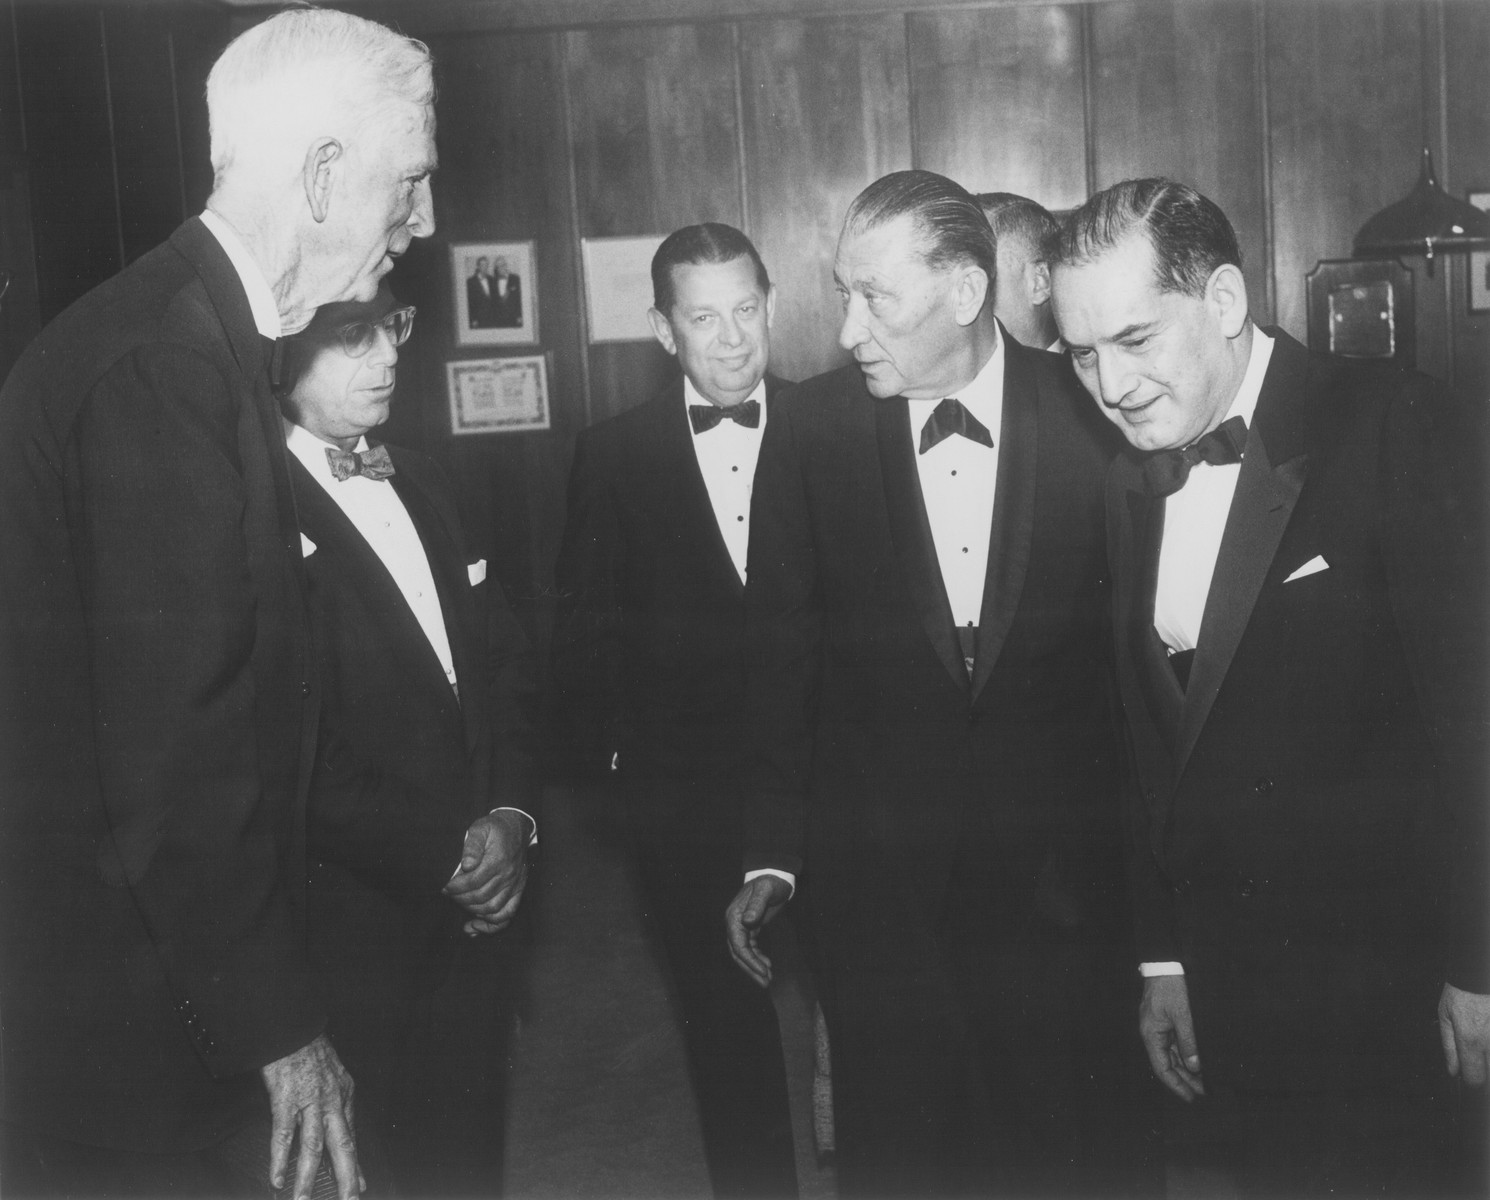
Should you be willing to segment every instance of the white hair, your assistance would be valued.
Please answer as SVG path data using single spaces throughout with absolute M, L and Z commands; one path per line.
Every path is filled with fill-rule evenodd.
M 268 186 L 299 173 L 309 144 L 324 135 L 345 139 L 377 123 L 392 105 L 432 106 L 435 95 L 432 60 L 427 46 L 367 19 L 334 10 L 305 9 L 283 12 L 247 30 L 228 45 L 209 73 L 206 90 L 215 189 L 224 187 L 230 178 Z

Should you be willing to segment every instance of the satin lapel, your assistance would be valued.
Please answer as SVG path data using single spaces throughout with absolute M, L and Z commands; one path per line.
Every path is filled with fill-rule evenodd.
M 391 481 L 421 539 L 439 595 L 459 691 L 459 702 L 466 731 L 466 745 L 473 748 L 486 717 L 486 663 L 480 658 L 484 640 L 463 548 L 454 525 L 455 515 L 443 511 L 408 460 L 397 448 L 389 448 L 396 469 Z
M 441 707 L 447 709 L 451 719 L 458 723 L 462 720 L 459 705 L 434 651 L 388 569 L 347 516 L 308 473 L 298 459 L 292 459 L 291 468 L 300 496 L 303 526 L 309 539 L 319 547 L 317 554 L 334 542 L 356 575 L 345 582 L 347 586 L 367 588 L 377 600 L 376 610 L 389 613 L 396 628 L 385 650 L 407 664 L 394 672 L 420 681 L 440 697 Z
M 902 574 L 929 640 L 947 672 L 960 687 L 970 686 L 940 571 L 911 444 L 908 405 L 902 397 L 873 401 L 880 462 L 891 534 Z
M 1005 335 L 1005 368 L 995 496 L 990 527 L 989 550 L 978 626 L 972 691 L 974 701 L 992 673 L 1017 609 L 1027 572 L 1033 534 L 1039 431 L 1039 390 L 1023 351 Z
M 662 491 L 662 512 L 675 514 L 684 532 L 683 546 L 693 545 L 698 548 L 700 566 L 708 570 L 719 588 L 738 598 L 743 595 L 743 585 L 723 538 L 694 448 L 692 435 L 683 399 L 682 377 L 665 392 L 654 426 L 659 448 L 666 463 L 666 469 L 654 473 L 651 484 Z
M 1308 365 L 1307 352 L 1291 340 L 1279 335 L 1255 413 L 1208 595 L 1189 682 L 1176 765 L 1176 780 L 1180 777 L 1224 680 L 1307 476 L 1307 464 L 1296 398 L 1301 394 Z
M 1172 757 L 1178 748 L 1185 695 L 1168 661 L 1168 653 L 1154 626 L 1154 614 L 1160 552 L 1164 523 L 1165 503 L 1147 496 L 1138 476 L 1127 494 L 1132 536 L 1133 562 L 1136 568 L 1129 623 L 1124 632 L 1140 688 L 1152 722 Z

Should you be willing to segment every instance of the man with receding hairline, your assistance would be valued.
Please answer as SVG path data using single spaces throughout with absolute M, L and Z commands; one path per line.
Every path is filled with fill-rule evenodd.
M 0 923 L 5 1109 L 0 1161 L 7 1191 L 26 1195 L 201 1196 L 283 1185 L 306 1197 L 324 1146 L 344 1200 L 361 1190 L 349 1078 L 330 1043 L 305 952 L 305 793 L 315 744 L 318 698 L 288 462 L 271 384 L 274 339 L 302 328 L 325 302 L 371 298 L 399 255 L 434 228 L 429 178 L 435 166 L 432 62 L 425 47 L 368 20 L 326 10 L 297 10 L 257 24 L 225 49 L 207 79 L 214 185 L 206 212 L 54 320 L 11 371 L 0 401 Z
M 1138 1104 L 1127 1102 L 1126 1081 L 1144 1082 L 1123 1026 L 1138 993 L 1127 954 L 1114 735 L 1107 704 L 1100 484 L 1110 450 L 1063 361 L 1005 336 L 989 305 L 996 270 L 992 230 L 970 194 L 930 171 L 901 171 L 871 184 L 849 207 L 833 270 L 845 312 L 839 342 L 856 362 L 798 386 L 777 405 L 761 451 L 746 595 L 746 878 L 725 919 L 736 962 L 762 986 L 772 974 L 758 937 L 801 880 L 830 1048 L 839 1192 L 842 1196 L 1127 1195 L 1138 1189 Z
M 1044 247 L 1059 228 L 1053 216 L 1035 201 L 1011 192 L 980 193 L 976 198 L 993 231 L 997 255 L 997 273 L 992 310 L 1010 336 L 1026 346 L 1060 352 L 1063 348 L 1050 306 L 1050 275 Z
M 1484 420 L 1421 375 L 1312 354 L 1283 332 L 1253 323 L 1236 235 L 1221 208 L 1189 186 L 1153 177 L 1121 183 L 1089 199 L 1065 224 L 1054 252 L 1054 307 L 1077 374 L 1100 410 L 1133 446 L 1113 463 L 1106 498 L 1118 674 L 1135 766 L 1128 820 L 1143 992 L 1139 1029 L 1154 1075 L 1189 1107 L 1175 1106 L 1176 1155 L 1230 1174 L 1242 1196 L 1481 1195 L 1485 1112 L 1461 1084 L 1483 1088 L 1490 1063 L 1490 891 L 1486 891 L 1487 663 Z
M 756 458 L 782 383 L 767 372 L 775 291 L 754 245 L 736 228 L 713 222 L 681 228 L 664 239 L 651 262 L 655 304 L 647 316 L 661 346 L 678 361 L 682 374 L 648 402 L 582 432 L 576 444 L 565 533 L 555 573 L 560 595 L 554 642 L 554 676 L 568 711 L 579 720 L 593 765 L 613 772 L 624 797 L 643 896 L 673 977 L 713 1190 L 717 1197 L 795 1197 L 797 1181 L 780 1034 L 772 1000 L 734 970 L 719 933 L 720 914 L 737 886 L 743 842 L 738 807 L 743 679 L 742 607 Z

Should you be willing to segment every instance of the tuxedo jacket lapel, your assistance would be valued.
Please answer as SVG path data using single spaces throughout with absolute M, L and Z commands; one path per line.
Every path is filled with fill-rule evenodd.
M 1304 433 L 1295 397 L 1303 393 L 1308 365 L 1307 351 L 1290 340 L 1278 335 L 1254 415 L 1207 599 L 1186 698 L 1174 777 L 1178 780 L 1222 685 L 1308 473 Z
M 926 511 L 911 443 L 908 404 L 904 398 L 873 401 L 880 464 L 889 522 L 897 560 L 918 615 L 935 652 L 952 679 L 961 687 L 969 687 L 968 675 L 957 638 Z
M 1017 609 L 1029 562 L 1033 532 L 1038 449 L 1039 392 L 1024 352 L 1004 333 L 1005 360 L 1001 425 L 998 449 L 996 489 L 992 515 L 986 573 L 979 619 L 972 690 L 974 701 L 992 673 Z

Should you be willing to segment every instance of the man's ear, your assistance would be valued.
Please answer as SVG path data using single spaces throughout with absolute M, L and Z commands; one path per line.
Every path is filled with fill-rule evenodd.
M 978 317 L 989 294 L 990 278 L 984 268 L 974 265 L 966 265 L 955 269 L 959 272 L 954 285 L 954 317 L 959 325 L 965 327 L 971 325 Z
M 341 143 L 334 138 L 321 138 L 312 144 L 307 152 L 302 172 L 302 181 L 311 214 L 317 223 L 324 222 L 328 215 L 337 172 L 337 165 L 345 152 Z
M 1240 268 L 1234 264 L 1223 264 L 1213 271 L 1206 285 L 1205 299 L 1208 307 L 1214 315 L 1221 333 L 1229 339 L 1239 335 L 1246 326 L 1249 309 L 1245 280 Z
M 1037 307 L 1049 301 L 1051 297 L 1051 283 L 1049 266 L 1045 260 L 1034 259 L 1026 262 L 1024 270 L 1026 287 L 1031 305 Z
M 766 295 L 766 323 L 769 330 L 774 319 L 774 312 L 776 300 L 776 288 L 773 283 L 769 288 Z
M 676 344 L 668 318 L 653 306 L 647 310 L 647 318 L 658 341 L 669 354 L 675 356 L 677 352 Z

